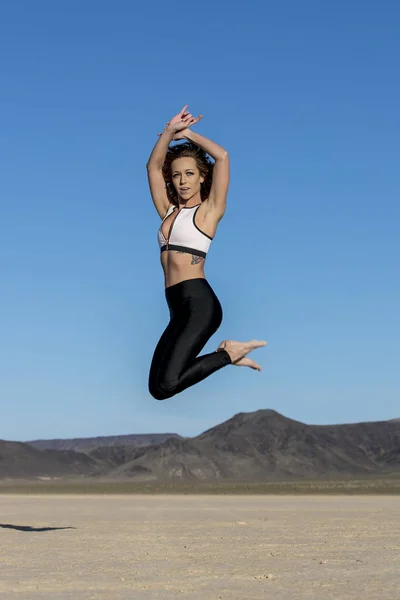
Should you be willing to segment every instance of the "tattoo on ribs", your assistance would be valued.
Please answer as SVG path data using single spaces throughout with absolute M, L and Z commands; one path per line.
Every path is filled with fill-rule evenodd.
M 196 255 L 192 255 L 192 259 L 191 264 L 200 264 L 204 259 L 205 258 Z
M 204 258 L 196 255 L 192 255 L 191 263 L 192 265 L 196 264 L 200 264 L 203 260 L 204 262 Z M 178 250 L 177 253 L 181 254 L 185 254 L 185 252 Z

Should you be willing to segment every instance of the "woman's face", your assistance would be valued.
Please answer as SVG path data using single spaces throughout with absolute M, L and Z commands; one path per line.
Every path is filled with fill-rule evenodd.
M 200 192 L 200 186 L 204 179 L 201 175 L 194 158 L 190 157 L 181 157 L 174 160 L 171 165 L 172 182 L 179 197 L 186 201 L 190 200 L 196 193 Z

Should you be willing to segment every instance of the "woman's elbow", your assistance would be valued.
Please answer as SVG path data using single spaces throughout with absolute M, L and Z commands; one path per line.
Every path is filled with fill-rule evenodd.
M 229 154 L 227 150 L 223 150 L 219 156 L 217 158 L 218 161 L 225 162 L 229 160 Z

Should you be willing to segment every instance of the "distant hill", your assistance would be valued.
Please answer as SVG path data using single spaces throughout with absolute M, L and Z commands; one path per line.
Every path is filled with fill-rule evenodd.
M 25 442 L 38 449 L 69 450 L 84 451 L 105 446 L 111 447 L 116 446 L 144 446 L 153 444 L 162 443 L 171 437 L 180 438 L 179 434 L 171 433 L 157 433 L 155 434 L 134 434 L 111 436 L 106 436 L 83 438 L 57 439 L 51 439 L 49 440 L 43 439 L 36 440 Z
M 133 478 L 140 480 L 201 480 L 264 481 L 277 478 L 324 476 L 337 475 L 341 476 L 372 475 L 400 472 L 400 420 L 335 425 L 309 425 L 288 418 L 272 410 L 259 410 L 251 413 L 240 413 L 193 438 L 185 438 L 172 434 L 164 434 L 167 439 L 146 445 L 116 443 L 126 436 L 115 436 L 111 445 L 100 445 L 88 450 L 87 442 L 77 441 L 85 445 L 85 453 L 68 450 L 41 450 L 27 443 L 0 442 L 0 477 L 28 477 L 48 476 L 69 477 L 73 475 L 92 476 L 106 476 L 120 479 Z M 108 437 L 92 439 L 107 441 Z M 138 436 L 127 436 L 131 440 Z
M 241 413 L 194 438 L 186 439 L 170 439 L 162 444 L 134 450 L 119 461 L 107 449 L 95 450 L 89 455 L 110 467 L 110 474 L 121 476 L 152 476 L 158 480 L 182 478 L 206 480 L 211 479 L 223 479 L 260 481 L 277 477 L 332 475 L 363 475 L 400 470 L 400 422 L 382 422 L 324 426 L 309 425 L 289 419 L 272 410 L 260 410 L 252 413 Z
M 85 476 L 99 474 L 101 470 L 96 460 L 86 455 L 70 451 L 38 450 L 25 443 L 4 441 L 0 440 L 0 479 L 13 478 L 60 477 Z

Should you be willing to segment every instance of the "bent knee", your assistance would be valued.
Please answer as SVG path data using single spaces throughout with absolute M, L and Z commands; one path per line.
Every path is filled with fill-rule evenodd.
M 176 382 L 168 381 L 149 381 L 149 392 L 154 399 L 159 400 L 165 400 L 170 398 L 174 396 L 177 392 L 177 386 Z

